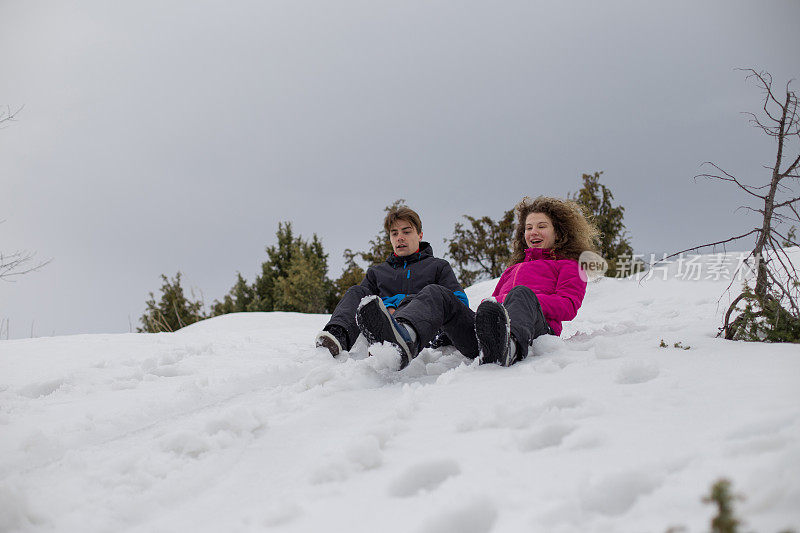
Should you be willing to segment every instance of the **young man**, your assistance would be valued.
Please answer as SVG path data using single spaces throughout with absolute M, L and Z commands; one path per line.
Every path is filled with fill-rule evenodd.
M 385 217 L 384 226 L 393 248 L 393 254 L 383 263 L 369 267 L 361 284 L 351 287 L 345 294 L 333 313 L 331 319 L 316 339 L 316 346 L 327 348 L 333 356 L 352 348 L 359 334 L 363 332 L 370 343 L 377 341 L 362 324 L 357 323 L 356 316 L 361 301 L 371 296 L 381 298 L 384 308 L 391 314 L 406 305 L 427 285 L 437 285 L 455 297 L 462 305 L 468 306 L 468 300 L 450 265 L 446 260 L 434 257 L 430 244 L 423 241 L 422 223 L 418 214 L 407 206 L 401 206 L 389 212 Z M 416 353 L 410 355 L 400 347 L 404 367 Z

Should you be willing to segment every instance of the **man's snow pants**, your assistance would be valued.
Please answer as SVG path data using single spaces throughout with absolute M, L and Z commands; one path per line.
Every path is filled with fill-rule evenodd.
M 341 327 L 347 332 L 347 346 L 343 346 L 343 349 L 349 351 L 352 347 L 360 333 L 355 317 L 358 306 L 360 302 L 363 298 L 372 294 L 368 289 L 360 285 L 355 285 L 348 289 L 335 309 L 330 320 L 324 329 L 332 325 L 336 325 Z
M 474 328 L 475 313 L 461 302 L 452 292 L 439 285 L 428 285 L 407 304 L 400 307 L 394 315 L 396 320 L 410 324 L 417 331 L 419 345 L 424 347 L 432 340 L 439 330 L 443 330 L 449 337 L 456 348 L 464 355 L 470 358 L 478 357 L 478 346 Z M 538 299 L 533 291 L 525 286 L 516 286 L 508 293 L 503 303 L 511 321 L 511 332 L 517 343 L 517 353 L 523 358 L 527 355 L 528 347 L 534 338 L 544 334 L 554 334 L 544 316 Z

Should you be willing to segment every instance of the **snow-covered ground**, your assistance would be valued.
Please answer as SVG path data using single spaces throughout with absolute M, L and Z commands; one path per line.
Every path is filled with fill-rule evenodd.
M 363 345 L 342 361 L 311 345 L 327 316 L 275 313 L 227 315 L 199 323 L 172 334 L 84 335 L 0 342 L 0 531 L 224 531 L 477 532 L 658 532 L 680 525 L 692 532 L 707 531 L 713 508 L 700 502 L 714 480 L 726 476 L 746 499 L 737 506 L 749 530 L 770 533 L 800 524 L 800 347 L 733 342 L 714 337 L 728 298 L 718 301 L 729 281 L 675 279 L 674 265 L 666 280 L 603 279 L 591 284 L 577 320 L 565 324 L 564 336 L 538 338 L 528 359 L 510 368 L 474 365 L 451 349 L 425 351 L 402 372 L 386 346 L 367 359 Z M 468 289 L 473 308 L 493 289 L 492 281 Z

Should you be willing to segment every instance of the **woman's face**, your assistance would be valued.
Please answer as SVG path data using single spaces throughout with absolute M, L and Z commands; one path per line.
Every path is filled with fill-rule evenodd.
M 556 237 L 555 230 L 551 220 L 545 213 L 534 213 L 527 214 L 525 222 L 525 231 L 524 236 L 527 246 L 531 248 L 553 248 Z

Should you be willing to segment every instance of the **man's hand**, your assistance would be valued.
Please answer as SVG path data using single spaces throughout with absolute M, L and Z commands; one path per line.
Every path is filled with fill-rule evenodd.
M 392 316 L 395 313 L 396 309 L 397 308 L 390 307 L 386 309 L 388 310 L 388 311 Z

